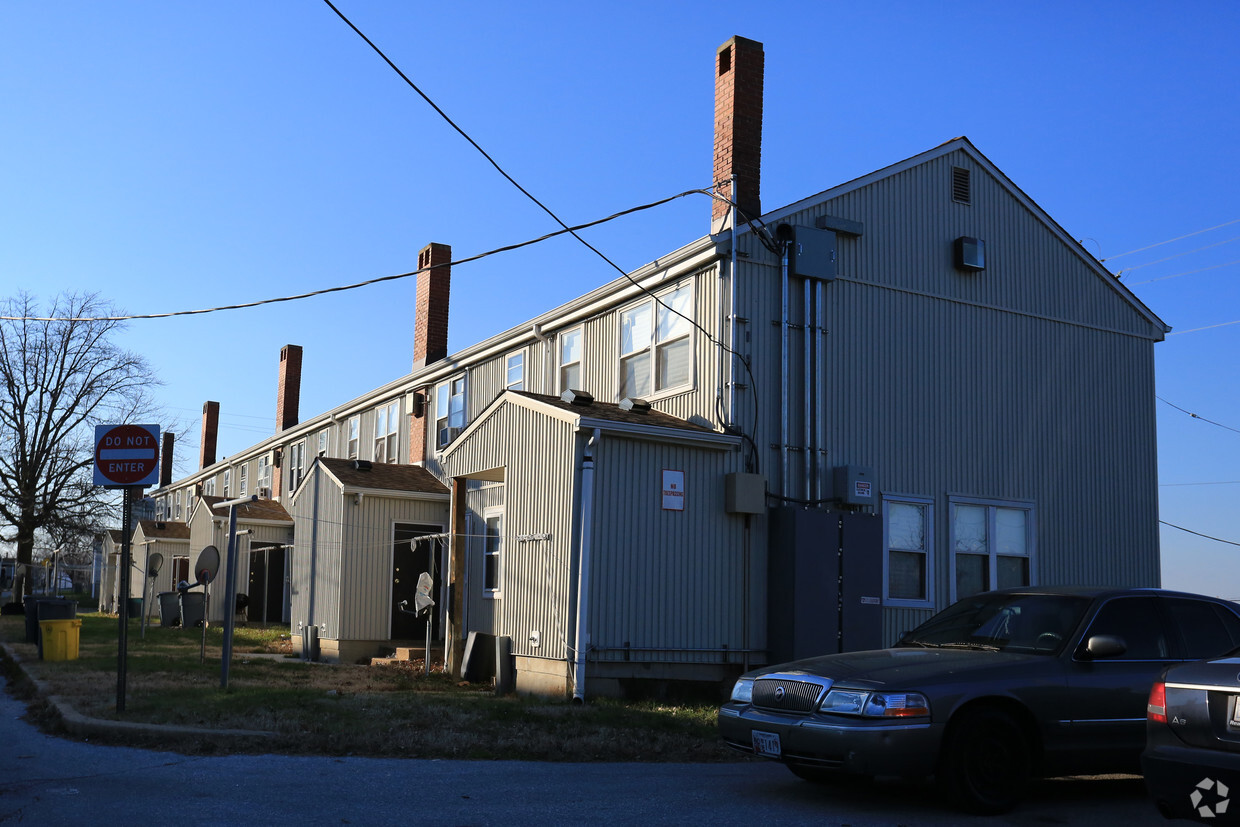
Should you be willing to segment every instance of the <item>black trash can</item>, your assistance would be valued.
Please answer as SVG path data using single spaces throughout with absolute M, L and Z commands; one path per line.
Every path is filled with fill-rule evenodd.
M 187 628 L 201 626 L 204 621 L 205 609 L 205 596 L 203 592 L 186 591 L 180 594 L 182 625 Z
M 128 617 L 130 620 L 141 619 L 143 610 L 143 597 L 130 597 L 128 600 Z
M 158 597 L 160 613 L 160 626 L 165 627 L 179 626 L 181 617 L 180 600 L 180 593 L 173 591 L 159 593 Z
M 42 639 L 39 630 L 39 621 L 52 620 L 73 619 L 77 617 L 77 601 L 61 598 L 28 598 L 25 604 L 27 608 L 26 617 L 27 642 L 37 642 L 39 659 L 43 658 Z M 32 616 L 35 636 L 31 637 L 31 632 Z

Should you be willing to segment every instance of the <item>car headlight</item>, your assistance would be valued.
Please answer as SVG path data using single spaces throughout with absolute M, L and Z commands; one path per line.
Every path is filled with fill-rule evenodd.
M 732 689 L 730 700 L 737 703 L 752 703 L 754 680 L 750 678 L 741 678 L 737 680 Z
M 921 693 L 903 692 L 875 692 L 863 690 L 839 689 L 831 689 L 820 703 L 819 712 L 873 718 L 892 718 L 925 717 L 930 715 L 928 700 Z

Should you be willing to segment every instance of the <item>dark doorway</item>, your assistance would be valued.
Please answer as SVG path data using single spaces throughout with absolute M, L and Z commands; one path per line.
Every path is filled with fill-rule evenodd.
M 436 525 L 397 523 L 394 528 L 391 621 L 391 638 L 395 640 L 425 640 L 427 617 L 416 617 L 413 613 L 419 575 L 424 572 L 430 573 L 435 583 L 439 581 L 442 573 L 440 553 L 441 543 L 434 540 L 411 543 L 414 538 L 441 533 L 444 528 Z M 440 608 L 437 604 L 430 612 L 433 640 L 441 639 Z M 408 613 L 400 607 L 403 600 Z M 430 594 L 435 598 L 435 589 Z
M 251 545 L 248 603 L 246 614 L 248 621 L 260 623 L 280 623 L 283 619 L 285 568 L 286 549 L 279 545 Z

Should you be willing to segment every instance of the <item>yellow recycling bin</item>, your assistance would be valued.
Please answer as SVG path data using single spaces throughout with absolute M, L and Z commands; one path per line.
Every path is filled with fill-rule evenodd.
M 39 622 L 42 639 L 42 658 L 46 661 L 78 660 L 81 619 L 68 619 L 44 620 Z

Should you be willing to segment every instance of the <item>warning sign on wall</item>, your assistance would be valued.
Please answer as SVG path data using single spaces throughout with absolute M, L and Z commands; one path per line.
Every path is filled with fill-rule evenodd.
M 682 511 L 685 507 L 684 471 L 663 469 L 662 474 L 662 510 L 671 510 Z

